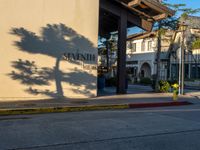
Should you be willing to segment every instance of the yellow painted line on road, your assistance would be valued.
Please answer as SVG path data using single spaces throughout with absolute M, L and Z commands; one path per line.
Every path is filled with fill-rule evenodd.
M 96 105 L 88 106 L 72 107 L 57 107 L 41 108 L 25 108 L 19 109 L 21 108 L 15 109 L 1 109 L 0 111 L 0 115 L 17 115 L 34 114 L 51 113 L 71 112 L 84 111 L 102 110 L 123 109 L 128 109 L 129 107 L 129 105 L 127 104 L 123 104 L 119 105 Z

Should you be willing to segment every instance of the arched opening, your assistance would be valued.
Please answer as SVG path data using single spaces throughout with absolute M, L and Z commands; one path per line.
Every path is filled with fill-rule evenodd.
M 140 77 L 143 78 L 151 78 L 151 67 L 148 63 L 144 63 L 141 67 L 140 72 Z

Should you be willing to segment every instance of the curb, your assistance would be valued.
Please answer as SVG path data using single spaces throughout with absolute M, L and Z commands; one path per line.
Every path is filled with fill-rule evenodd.
M 181 102 L 166 102 L 152 103 L 147 103 L 133 104 L 129 104 L 129 108 L 142 108 L 157 107 L 163 107 L 176 106 L 189 105 L 193 104 L 191 102 L 183 101 Z
M 124 109 L 143 108 L 161 107 L 174 106 L 191 105 L 192 103 L 185 101 L 181 101 L 183 102 L 167 102 L 151 103 L 147 103 L 129 104 L 109 105 L 92 105 L 88 106 L 70 107 L 66 106 L 60 107 L 55 107 L 37 108 L 26 108 L 8 109 L 0 109 L 0 114 L 1 116 L 8 115 L 19 115 L 34 114 L 53 113 L 72 112 L 85 111 L 104 110 L 109 110 Z
M 184 95 L 195 98 L 199 100 L 200 100 L 200 95 L 187 94 Z

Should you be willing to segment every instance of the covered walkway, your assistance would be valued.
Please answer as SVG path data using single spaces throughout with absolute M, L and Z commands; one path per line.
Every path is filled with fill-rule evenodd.
M 156 0 L 109 0 L 111 1 L 105 0 L 100 0 L 100 5 L 99 28 L 99 36 L 107 38 L 108 37 L 109 37 L 111 32 L 117 31 L 118 33 L 118 41 L 117 64 L 117 91 L 115 91 L 119 94 L 123 94 L 127 93 L 126 88 L 125 79 L 126 81 L 126 48 L 127 30 L 128 28 L 136 26 L 141 28 L 147 31 L 151 31 L 155 22 L 166 18 L 169 17 L 173 16 L 174 12 L 166 7 Z

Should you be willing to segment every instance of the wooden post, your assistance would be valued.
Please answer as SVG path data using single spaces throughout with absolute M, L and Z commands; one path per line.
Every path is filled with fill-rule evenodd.
M 126 48 L 127 30 L 127 11 L 126 11 L 123 9 L 121 9 L 121 14 L 119 18 L 118 29 L 118 51 L 117 68 L 117 94 L 126 94 Z

